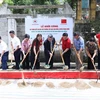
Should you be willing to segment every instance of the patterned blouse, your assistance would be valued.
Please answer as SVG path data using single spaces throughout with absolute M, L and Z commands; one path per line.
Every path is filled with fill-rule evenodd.
M 86 47 L 87 47 L 89 52 L 92 53 L 94 53 L 94 50 L 97 50 L 97 46 L 95 42 L 92 44 L 91 45 L 89 41 L 86 42 Z

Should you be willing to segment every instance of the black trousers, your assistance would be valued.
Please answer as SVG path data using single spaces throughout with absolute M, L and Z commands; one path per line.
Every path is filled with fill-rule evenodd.
M 5 52 L 2 57 L 2 61 L 1 59 L 2 65 L 2 69 L 5 70 L 7 69 L 7 65 L 8 57 L 9 52 Z
M 94 69 L 92 62 L 90 57 L 88 57 L 88 69 Z M 90 53 L 91 56 L 93 56 L 93 53 Z M 94 65 L 95 63 L 95 57 L 94 59 Z
M 24 70 L 25 69 L 29 69 L 30 68 L 29 65 L 29 54 L 28 54 L 23 62 L 22 66 Z M 24 55 L 22 53 L 22 58 L 24 58 Z M 25 54 L 26 56 L 26 53 Z
M 98 49 L 98 69 L 100 69 L 100 51 Z
M 48 54 L 46 53 L 45 53 L 45 60 L 47 66 L 50 56 L 49 52 Z M 53 65 L 54 53 L 49 64 L 50 65 L 50 69 L 54 68 L 53 67 Z
M 15 69 L 19 69 L 20 59 L 21 50 L 19 49 L 15 51 L 14 54 L 15 62 L 16 64 Z
M 63 57 L 64 59 L 65 65 L 68 65 L 69 70 L 70 68 L 70 60 L 71 50 L 69 49 L 65 54 L 64 52 Z
M 38 53 L 37 59 L 35 64 L 34 69 L 40 69 L 40 60 L 39 55 Z M 31 64 L 32 68 L 35 60 L 35 55 L 32 51 L 31 54 Z

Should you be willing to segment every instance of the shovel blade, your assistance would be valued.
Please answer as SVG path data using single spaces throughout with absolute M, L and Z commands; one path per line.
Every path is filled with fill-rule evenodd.
M 44 68 L 49 69 L 50 67 L 50 65 L 45 65 Z
M 63 68 L 64 70 L 68 70 L 68 66 L 66 65 L 64 65 Z
M 84 66 L 81 66 L 80 68 L 80 72 L 82 72 L 84 70 Z

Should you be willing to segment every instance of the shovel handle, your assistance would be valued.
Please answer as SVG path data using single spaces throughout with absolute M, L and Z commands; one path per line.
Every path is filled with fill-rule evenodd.
M 52 57 L 54 52 L 54 47 L 52 51 L 52 56 L 51 55 L 48 62 L 48 66 L 50 62 Z
M 58 47 L 60 54 L 63 64 L 65 63 L 64 60 L 63 56 L 62 55 L 62 51 L 60 49 L 59 44 Z
M 36 57 L 32 68 L 33 69 L 36 63 L 37 59 Z M 38 56 L 40 50 L 38 50 L 37 55 Z
M 31 49 L 31 45 L 29 49 L 28 50 L 28 51 L 23 59 L 20 63 L 20 66 L 22 64 L 29 53 Z
M 94 61 L 93 61 L 91 56 L 90 57 L 91 61 L 96 72 L 97 72 L 97 70 L 95 66 Z M 90 55 L 90 54 L 91 53 L 87 52 L 88 55 Z
M 11 43 L 11 49 L 12 47 L 11 54 L 11 65 L 13 61 L 13 50 L 14 50 L 12 42 Z
M 90 58 L 94 68 L 97 74 L 97 70 L 95 65 L 92 59 L 93 58 Z
M 51 53 L 52 53 L 52 57 L 51 55 L 48 62 L 48 66 L 50 62 L 53 55 L 55 49 L 56 41 L 55 42 L 53 49 Z
M 74 50 L 78 59 L 80 63 L 81 65 L 82 63 L 82 62 L 79 55 L 78 54 L 74 45 L 73 46 Z
M 100 76 L 94 63 L 92 59 L 93 58 L 90 58 L 92 63 L 97 75 L 97 79 L 96 83 L 97 83 L 99 78 L 100 78 Z

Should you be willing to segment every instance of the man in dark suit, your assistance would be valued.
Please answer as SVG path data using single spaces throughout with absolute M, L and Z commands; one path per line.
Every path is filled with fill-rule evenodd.
M 50 65 L 50 69 L 54 68 L 53 67 L 53 60 L 54 54 L 53 52 L 53 56 L 52 53 L 55 43 L 55 39 L 52 34 L 49 34 L 48 37 L 44 42 L 44 51 L 46 64 L 47 66 L 49 59 L 51 55 L 52 57 L 50 62 L 49 65 Z

